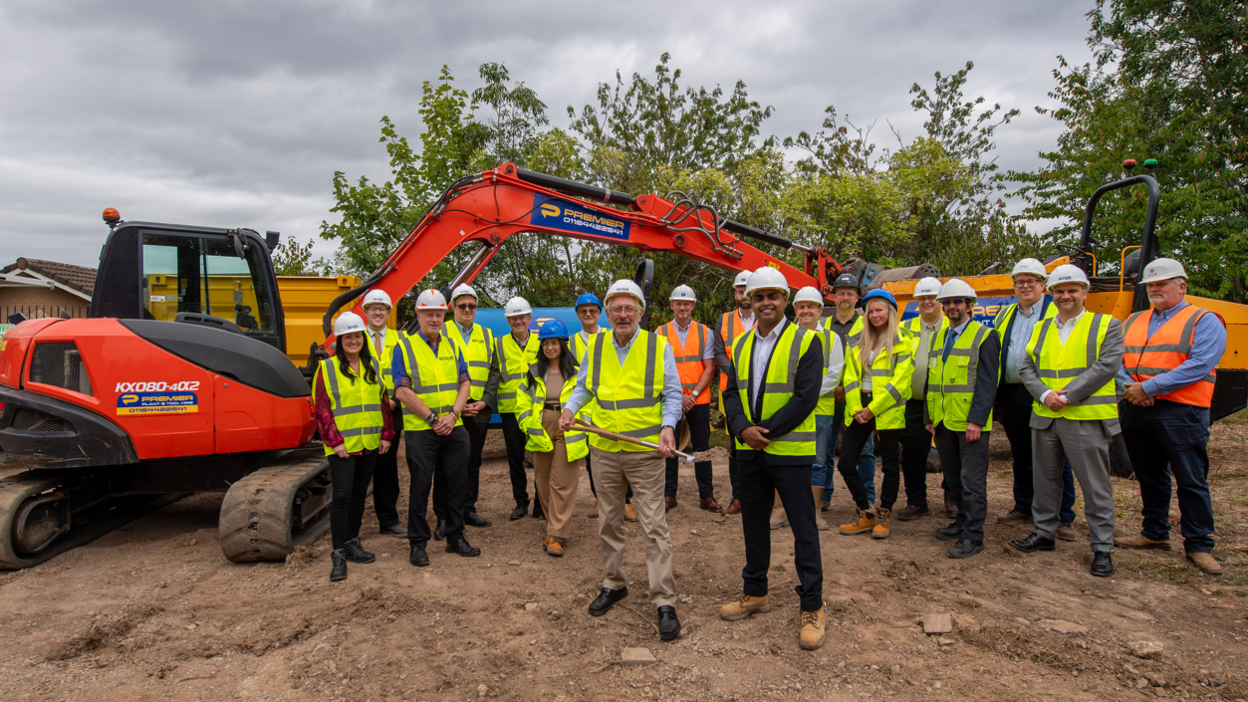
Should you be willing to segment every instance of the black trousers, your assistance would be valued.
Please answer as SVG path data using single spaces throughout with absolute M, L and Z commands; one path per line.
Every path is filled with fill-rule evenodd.
M 695 453 L 709 450 L 710 430 L 710 404 L 696 405 L 683 415 L 688 424 L 690 432 L 690 447 Z M 696 479 L 700 498 L 713 497 L 712 466 L 711 461 L 697 461 L 694 465 Z M 665 497 L 676 497 L 678 482 L 679 458 L 666 458 L 666 474 Z
M 592 469 L 591 465 L 592 451 L 585 458 L 585 466 L 591 489 L 593 496 L 597 499 L 596 487 L 594 483 Z M 633 491 L 630 483 L 627 487 L 625 503 L 630 505 L 633 497 Z
M 925 400 L 908 400 L 905 407 L 905 420 L 906 424 L 901 437 L 901 462 L 907 505 L 922 508 L 928 508 L 926 478 L 928 458 L 932 443 L 932 434 L 926 430 L 924 419 Z
M 509 475 L 512 488 L 514 501 L 517 506 L 528 506 L 530 501 L 527 491 L 527 476 L 524 466 L 524 456 L 527 437 L 524 431 L 519 428 L 516 413 L 500 413 L 509 468 Z
M 470 445 L 470 456 L 467 467 L 465 508 L 465 512 L 475 512 L 479 494 L 480 470 L 482 462 L 482 454 L 489 428 L 489 416 L 484 416 L 480 422 L 473 418 L 468 418 L 464 420 L 463 426 L 468 433 Z
M 1208 448 L 1210 409 L 1158 399 L 1152 407 L 1139 407 L 1125 402 L 1120 404 L 1122 431 L 1141 491 L 1143 524 L 1141 535 L 1154 540 L 1169 540 L 1171 528 L 1169 517 L 1173 482 L 1177 486 L 1181 533 L 1184 538 L 1184 550 L 1188 553 L 1209 553 L 1213 548 L 1214 519 L 1207 479 L 1209 467 Z
M 439 436 L 431 429 L 406 432 L 406 458 L 411 479 L 408 518 L 408 538 L 413 546 L 424 546 L 432 535 L 425 517 L 435 471 L 442 475 L 447 491 L 446 514 L 448 543 L 462 538 L 464 527 L 463 516 L 466 468 L 470 452 L 468 435 L 461 425 L 445 436 Z
M 334 549 L 344 548 L 346 542 L 359 536 L 367 496 L 368 486 L 373 474 L 377 452 L 367 454 L 351 455 L 344 459 L 334 455 L 327 457 L 331 472 L 332 494 L 330 517 L 332 543 Z
M 900 465 L 899 446 L 904 429 L 889 429 L 876 431 L 876 418 L 864 424 L 851 419 L 842 436 L 838 469 L 858 508 L 865 511 L 871 508 L 865 486 L 858 472 L 858 460 L 873 432 L 878 433 L 876 450 L 882 458 L 883 480 L 879 503 L 880 509 L 891 510 L 896 500 L 900 485 Z M 862 393 L 862 402 L 864 406 L 870 403 L 872 394 Z
M 735 439 L 730 435 L 729 439 L 732 444 L 729 450 L 729 459 L 728 463 L 731 492 L 731 500 L 738 500 L 740 492 L 739 470 L 739 466 L 735 444 Z
M 936 427 L 935 438 L 936 446 L 939 453 L 945 480 L 958 508 L 954 525 L 962 530 L 961 537 L 974 541 L 983 541 L 983 529 L 987 511 L 987 475 L 989 460 L 989 431 L 983 431 L 977 441 L 968 443 L 965 431 L 953 431 L 942 425 Z
M 383 530 L 400 523 L 397 505 L 400 489 L 399 485 L 397 456 L 399 449 L 399 443 L 402 439 L 402 416 L 400 407 L 391 412 L 396 435 L 389 452 L 377 456 L 373 474 L 373 501 L 378 522 Z
M 794 541 L 794 563 L 799 582 L 796 589 L 803 611 L 816 611 L 822 608 L 822 564 L 818 532 L 815 521 L 815 506 L 810 494 L 811 465 L 770 465 L 759 451 L 752 460 L 738 459 L 741 489 L 742 524 L 746 555 L 746 564 L 742 572 L 744 594 L 754 597 L 768 595 L 768 571 L 771 564 L 771 531 L 769 521 L 777 491 L 788 518 Z

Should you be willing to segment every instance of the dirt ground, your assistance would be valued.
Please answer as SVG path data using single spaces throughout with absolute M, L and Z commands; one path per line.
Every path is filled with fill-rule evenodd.
M 824 594 L 829 621 L 826 647 L 811 653 L 797 647 L 798 609 L 789 530 L 773 531 L 772 612 L 733 624 L 717 619 L 718 606 L 738 595 L 744 555 L 739 520 L 698 510 L 691 467 L 680 474 L 680 506 L 669 514 L 683 634 L 672 643 L 658 641 L 654 610 L 646 600 L 646 576 L 638 526 L 628 524 L 630 596 L 603 618 L 589 618 L 585 608 L 601 586 L 602 571 L 587 481 L 583 478 L 569 554 L 557 560 L 542 551 L 540 520 L 507 521 L 512 504 L 500 439 L 492 438 L 482 476 L 481 510 L 495 525 L 468 533 L 483 556 L 463 559 L 430 543 L 431 568 L 408 565 L 406 542 L 378 534 L 371 506 L 365 518 L 364 545 L 379 554 L 376 564 L 351 566 L 346 582 L 329 583 L 328 535 L 283 563 L 236 565 L 225 561 L 216 542 L 220 495 L 191 496 L 35 569 L 0 575 L 0 699 L 7 700 L 478 700 L 857 700 L 861 699 L 1128 700 L 1162 697 L 1235 700 L 1248 697 L 1248 646 L 1244 641 L 1248 580 L 1248 423 L 1223 423 L 1214 427 L 1212 480 L 1219 556 L 1227 574 L 1213 579 L 1194 570 L 1176 552 L 1116 552 L 1113 579 L 1093 578 L 1082 515 L 1076 523 L 1081 542 L 1061 543 L 1055 553 L 1021 555 L 1006 545 L 1029 529 L 994 524 L 1011 505 L 1007 442 L 994 435 L 986 551 L 967 561 L 950 560 L 932 531 L 945 523 L 943 513 L 895 525 L 892 538 L 882 541 L 823 532 Z M 1138 490 L 1132 481 L 1115 479 L 1119 535 L 1138 529 Z M 928 614 L 952 614 L 952 632 L 927 636 L 918 620 Z M 634 668 L 621 664 L 621 647 L 646 647 L 658 662 Z M 851 507 L 842 484 L 826 517 L 834 524 L 850 521 Z M 726 452 L 716 448 L 715 486 L 725 505 L 729 495 Z M 1132 655 L 1139 641 L 1160 646 L 1157 659 Z M 929 491 L 938 505 L 939 475 L 928 475 Z

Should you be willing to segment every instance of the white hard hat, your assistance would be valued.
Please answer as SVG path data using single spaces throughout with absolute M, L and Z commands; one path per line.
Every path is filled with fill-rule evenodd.
M 938 295 L 941 291 L 942 285 L 938 279 L 933 277 L 925 277 L 918 282 L 915 287 L 912 294 L 913 298 Z
M 1144 269 L 1139 282 L 1143 284 L 1154 282 L 1158 282 L 1175 278 L 1181 278 L 1185 279 L 1188 277 L 1183 266 L 1177 260 L 1166 258 L 1153 259 Z
M 428 310 L 447 310 L 447 303 L 442 293 L 434 289 L 429 289 L 422 292 L 418 295 L 415 307 L 417 311 Z
M 736 287 L 746 285 L 750 276 L 753 272 L 749 270 L 743 270 L 737 274 L 733 284 Z
M 974 288 L 969 284 L 961 279 L 953 278 L 943 284 L 940 289 L 936 299 L 941 300 L 955 298 L 964 298 L 977 299 L 977 294 Z
M 613 297 L 624 294 L 629 295 L 635 298 L 643 311 L 645 307 L 645 302 L 643 293 L 641 289 L 634 281 L 626 279 L 621 279 L 614 282 L 608 289 L 604 300 L 604 304 L 609 305 Z
M 453 303 L 459 297 L 466 295 L 476 298 L 477 294 L 473 288 L 467 284 L 464 283 L 457 286 L 453 291 L 451 295 L 451 302 Z
M 682 284 L 674 288 L 669 298 L 670 301 L 684 300 L 685 301 L 696 302 L 696 295 L 691 287 Z
M 334 333 L 336 337 L 341 337 L 347 334 L 355 332 L 367 332 L 367 327 L 363 319 L 358 315 L 353 312 L 348 311 L 341 314 L 334 322 Z
M 1070 264 L 1064 264 L 1056 268 L 1048 277 L 1048 287 L 1050 290 L 1059 285 L 1069 283 L 1077 283 L 1087 286 L 1091 285 L 1084 271 L 1077 266 Z
M 366 309 L 370 304 L 383 304 L 388 309 L 392 308 L 392 304 L 391 299 L 385 291 L 377 289 L 373 289 L 368 292 L 363 299 L 362 308 Z
M 816 288 L 812 286 L 805 286 L 798 291 L 793 301 L 795 305 L 802 302 L 816 303 L 823 307 L 824 302 L 822 296 Z
M 770 267 L 763 267 L 751 274 L 746 285 L 746 295 L 751 296 L 756 290 L 778 290 L 788 297 L 790 290 L 786 277 L 778 270 Z
M 1036 259 L 1032 258 L 1026 258 L 1019 261 L 1012 269 L 1011 276 L 1012 281 L 1018 274 L 1030 274 L 1039 277 L 1042 281 L 1048 279 L 1048 273 L 1043 263 Z
M 530 304 L 523 297 L 514 297 L 506 302 L 504 309 L 504 317 L 513 317 L 533 313 Z

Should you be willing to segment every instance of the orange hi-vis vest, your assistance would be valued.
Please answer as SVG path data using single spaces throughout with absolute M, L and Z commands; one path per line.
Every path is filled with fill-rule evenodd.
M 739 309 L 723 313 L 719 327 L 720 338 L 724 343 L 724 351 L 731 363 L 733 357 L 733 351 L 736 339 L 747 331 L 740 317 Z M 726 392 L 727 380 L 727 375 L 721 373 L 719 379 L 720 393 Z
M 1190 356 L 1196 323 L 1209 312 L 1189 304 L 1169 319 L 1148 339 L 1148 330 L 1153 310 L 1138 312 L 1129 317 L 1125 325 L 1125 350 L 1123 362 L 1128 374 L 1138 383 L 1175 369 Z M 1156 398 L 1207 408 L 1211 406 L 1216 380 L 1216 369 L 1206 377 L 1192 384 Z
M 664 337 L 672 347 L 684 394 L 691 394 L 696 387 L 704 370 L 702 355 L 710 332 L 706 325 L 692 320 L 683 345 L 680 340 L 674 321 L 661 326 L 656 332 L 659 336 Z M 695 400 L 695 405 L 710 404 L 710 392 L 703 392 Z

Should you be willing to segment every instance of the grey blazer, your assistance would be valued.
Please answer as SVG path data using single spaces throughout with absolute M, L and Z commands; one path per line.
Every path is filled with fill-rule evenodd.
M 1076 405 L 1085 400 L 1095 391 L 1113 380 L 1122 363 L 1125 339 L 1121 321 L 1111 318 L 1097 358 L 1087 369 L 1069 382 L 1065 389 L 1067 400 Z M 1040 378 L 1033 358 L 1028 353 L 1024 358 L 1020 367 L 1020 374 L 1029 393 L 1039 402 L 1042 395 L 1049 389 Z M 1040 416 L 1033 411 L 1029 427 L 1042 430 L 1051 427 L 1054 418 Z M 1106 436 L 1113 436 L 1121 432 L 1118 418 L 1099 420 Z M 1047 320 L 1036 327 L 1037 331 L 1046 323 L 1057 324 L 1055 319 Z

